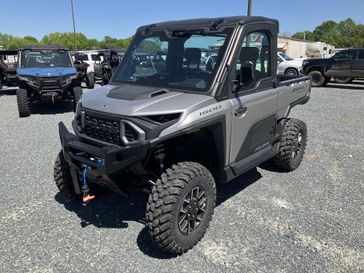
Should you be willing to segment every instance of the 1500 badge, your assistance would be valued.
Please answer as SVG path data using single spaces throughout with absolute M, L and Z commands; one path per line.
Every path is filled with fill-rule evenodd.
M 212 112 L 216 111 L 222 108 L 222 106 L 220 105 L 216 105 L 218 106 L 215 106 L 206 110 L 205 110 L 201 112 L 200 111 L 200 116 L 202 116 L 206 114 L 208 114 Z

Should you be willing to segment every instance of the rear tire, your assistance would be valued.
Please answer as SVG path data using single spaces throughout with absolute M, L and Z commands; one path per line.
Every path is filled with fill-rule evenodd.
M 347 77 L 335 77 L 334 79 L 336 83 L 343 84 L 347 84 L 353 81 L 353 78 Z
M 61 151 L 58 155 L 55 162 L 54 167 L 54 178 L 56 185 L 60 192 L 67 196 L 68 197 L 74 197 L 78 196 L 76 195 L 74 187 L 70 170 L 70 166 L 64 158 L 63 152 Z
M 190 249 L 199 242 L 204 235 L 212 217 L 216 199 L 216 191 L 214 179 L 209 171 L 200 164 L 191 162 L 182 162 L 169 168 L 161 177 L 152 188 L 147 204 L 146 217 L 147 227 L 152 238 L 156 245 L 164 251 L 176 254 L 182 254 Z
M 312 87 L 320 87 L 324 85 L 325 83 L 325 78 L 323 74 L 319 71 L 312 71 L 308 73 L 309 74 L 307 75 L 312 77 Z
M 289 172 L 294 170 L 298 168 L 301 163 L 303 159 L 304 154 L 307 141 L 307 129 L 306 125 L 303 121 L 296 119 L 287 119 L 280 141 L 279 148 L 279 153 L 274 157 L 272 161 L 275 166 L 281 170 Z
M 95 77 L 94 73 L 90 73 L 86 75 L 86 85 L 88 89 L 93 89 L 95 86 Z
M 19 117 L 26 117 L 30 116 L 31 113 L 30 108 L 30 102 L 27 94 L 27 90 L 25 89 L 19 89 L 16 91 L 17 101 L 18 107 Z
M 292 68 L 288 68 L 285 72 L 285 75 L 294 76 L 298 75 L 298 71 L 296 69 Z
M 74 111 L 76 111 L 76 107 L 78 102 L 82 95 L 83 91 L 81 87 L 76 86 L 76 87 L 73 88 L 73 94 L 74 98 L 73 99 L 73 103 Z

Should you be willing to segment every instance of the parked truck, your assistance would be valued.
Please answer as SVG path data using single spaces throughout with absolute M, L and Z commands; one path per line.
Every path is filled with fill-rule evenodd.
M 310 78 L 306 76 L 277 76 L 277 44 L 278 20 L 261 17 L 225 17 L 166 22 L 143 26 L 138 29 L 130 47 L 107 86 L 85 93 L 78 102 L 75 117 L 72 123 L 74 133 L 69 132 L 64 123 L 59 123 L 59 132 L 62 148 L 54 165 L 54 179 L 59 190 L 69 197 L 82 197 L 85 203 L 93 200 L 97 191 L 95 185 L 102 186 L 123 194 L 129 186 L 138 187 L 150 192 L 146 210 L 146 224 L 153 241 L 163 250 L 171 253 L 180 254 L 192 248 L 203 236 L 210 222 L 216 202 L 216 184 L 228 182 L 265 161 L 269 161 L 282 171 L 294 171 L 303 159 L 307 138 L 307 128 L 303 121 L 290 117 L 291 108 L 308 102 L 310 95 Z M 222 44 L 217 51 L 216 63 L 211 71 L 201 64 L 201 50 L 218 43 Z M 149 55 L 166 53 L 166 58 L 150 58 L 140 61 L 136 55 L 146 51 Z
M 337 53 L 333 57 L 326 59 L 308 59 L 303 62 L 302 71 L 303 73 L 312 77 L 312 86 L 316 87 L 320 87 L 325 85 L 333 78 L 337 83 L 341 83 L 346 84 L 357 78 L 364 78 L 364 48 L 358 49 L 351 49 L 343 50 Z

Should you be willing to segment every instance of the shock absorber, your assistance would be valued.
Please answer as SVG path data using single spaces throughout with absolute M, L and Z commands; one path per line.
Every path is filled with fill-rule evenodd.
M 155 148 L 154 156 L 156 161 L 160 164 L 159 165 L 161 173 L 164 171 L 165 166 L 164 162 L 166 157 L 164 144 L 163 143 L 158 145 Z

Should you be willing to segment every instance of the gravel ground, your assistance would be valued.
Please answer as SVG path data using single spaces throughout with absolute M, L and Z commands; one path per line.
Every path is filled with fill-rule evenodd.
M 146 194 L 133 191 L 128 199 L 109 192 L 87 206 L 67 199 L 58 193 L 53 181 L 53 164 L 60 147 L 56 123 L 63 120 L 69 128 L 73 116 L 70 105 L 38 107 L 30 118 L 19 119 L 17 113 L 16 98 L 13 91 L 0 91 L 0 178 L 0 272 L 230 272 L 364 272 L 364 203 L 363 199 L 364 143 L 364 81 L 350 85 L 330 85 L 326 88 L 314 89 L 309 104 L 295 108 L 291 115 L 306 121 L 310 133 L 306 156 L 299 169 L 291 173 L 278 173 L 264 167 L 251 171 L 232 182 L 218 187 L 218 203 L 211 225 L 202 241 L 188 253 L 178 257 L 172 257 L 162 253 L 154 247 L 144 227 L 144 212 L 147 198 Z

